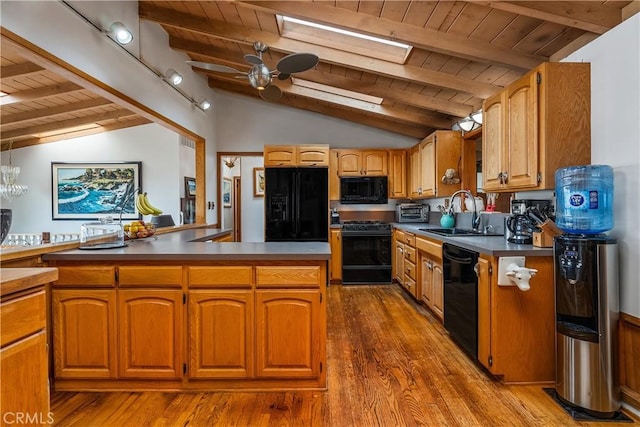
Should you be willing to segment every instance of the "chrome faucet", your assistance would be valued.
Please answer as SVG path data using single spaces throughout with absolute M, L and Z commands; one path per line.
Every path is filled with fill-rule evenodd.
M 458 190 L 451 195 L 449 201 L 449 205 L 453 208 L 453 202 L 456 195 L 463 193 L 469 197 L 473 202 L 472 226 L 473 230 L 477 231 L 481 221 L 481 217 L 478 215 L 477 208 L 474 195 L 468 190 Z

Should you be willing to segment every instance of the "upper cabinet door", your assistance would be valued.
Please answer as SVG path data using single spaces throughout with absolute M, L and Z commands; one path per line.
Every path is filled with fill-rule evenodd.
M 389 198 L 406 198 L 407 196 L 407 150 L 389 150 L 389 173 L 388 194 Z
M 382 150 L 380 151 L 366 151 L 362 153 L 362 164 L 364 171 L 364 175 L 377 176 L 387 176 L 387 152 Z
M 436 167 L 436 142 L 435 134 L 433 134 L 424 139 L 420 146 L 420 153 L 421 173 L 420 178 L 422 193 L 420 194 L 424 197 L 432 197 L 436 195 L 436 185 L 435 181 Z
M 536 80 L 538 74 L 534 72 L 527 75 L 510 85 L 506 93 L 507 111 L 507 121 L 506 125 L 507 137 L 507 152 L 503 162 L 506 174 L 505 181 L 510 188 L 528 188 L 537 186 L 538 166 L 538 93 Z
M 499 93 L 486 99 L 484 103 L 483 116 L 482 162 L 482 167 L 483 189 L 487 191 L 500 189 L 502 185 L 502 160 L 504 156 L 504 133 L 503 112 L 504 108 L 503 93 Z
M 270 166 L 270 167 L 285 166 L 291 167 L 296 166 L 297 156 L 297 151 L 296 146 L 291 145 L 285 146 L 264 145 L 264 163 L 265 167 Z
M 329 166 L 329 145 L 319 146 L 310 146 L 304 145 L 298 147 L 297 162 L 298 166 L 305 166 L 312 167 L 325 166 L 323 167 Z
M 338 174 L 341 176 L 358 175 L 362 175 L 362 153 L 357 150 L 338 150 Z

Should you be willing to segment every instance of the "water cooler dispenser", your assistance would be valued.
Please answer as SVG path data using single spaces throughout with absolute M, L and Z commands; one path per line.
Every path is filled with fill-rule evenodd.
M 619 303 L 618 264 L 618 247 L 616 240 L 603 233 L 613 228 L 613 170 L 607 165 L 586 165 L 556 170 L 557 225 L 566 233 L 554 239 L 554 258 L 556 305 L 556 394 L 564 402 L 582 409 L 594 416 L 604 418 L 612 418 L 621 407 L 618 373 L 616 368 Z
M 556 300 L 556 391 L 559 398 L 567 403 L 582 408 L 594 416 L 606 418 L 611 417 L 620 409 L 619 384 L 616 369 L 617 327 L 619 306 L 617 244 L 615 240 L 605 236 L 591 237 L 568 234 L 554 238 Z

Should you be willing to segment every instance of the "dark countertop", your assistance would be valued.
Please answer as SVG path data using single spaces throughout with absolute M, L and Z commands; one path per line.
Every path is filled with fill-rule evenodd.
M 331 255 L 329 243 L 319 242 L 269 242 L 265 243 L 235 242 L 206 242 L 230 230 L 210 229 L 201 228 L 181 231 L 158 235 L 153 238 L 130 240 L 124 248 L 82 250 L 78 249 L 51 253 L 43 255 L 43 259 L 49 261 L 132 261 L 163 260 L 181 261 L 252 260 L 329 260 Z
M 526 245 L 510 243 L 502 236 L 467 236 L 453 237 L 445 236 L 420 230 L 422 228 L 442 228 L 439 224 L 423 223 L 392 223 L 393 227 L 398 229 L 416 234 L 416 236 L 423 236 L 451 244 L 487 255 L 499 257 L 504 256 L 553 256 L 553 248 L 544 248 L 536 247 L 530 244 Z

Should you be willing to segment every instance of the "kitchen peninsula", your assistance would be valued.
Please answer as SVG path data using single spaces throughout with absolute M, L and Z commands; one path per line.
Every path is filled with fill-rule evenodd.
M 187 230 L 161 235 L 156 239 L 132 241 L 124 248 L 101 250 L 73 250 L 44 254 L 43 259 L 49 266 L 58 267 L 59 278 L 52 286 L 53 372 L 56 390 L 123 390 L 310 389 L 326 388 L 326 299 L 327 265 L 330 255 L 329 243 L 304 242 L 242 243 L 238 242 L 212 243 L 205 231 Z

